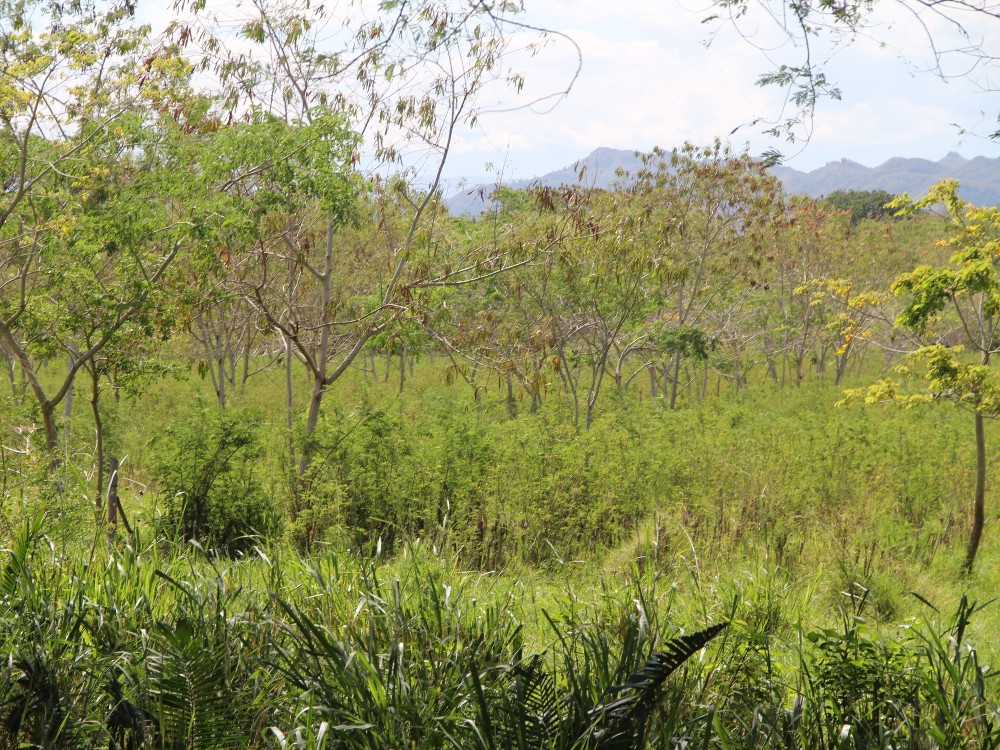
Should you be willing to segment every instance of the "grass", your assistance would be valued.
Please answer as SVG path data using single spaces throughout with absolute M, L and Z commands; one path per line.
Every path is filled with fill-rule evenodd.
M 708 747 L 874 747 L 937 741 L 941 747 L 993 747 L 999 738 L 992 680 L 969 645 L 990 640 L 980 613 L 965 599 L 952 611 L 921 605 L 923 615 L 891 625 L 869 618 L 871 599 L 859 588 L 845 592 L 833 622 L 813 625 L 815 603 L 824 597 L 824 584 L 765 569 L 721 579 L 688 569 L 689 582 L 673 580 L 656 563 L 634 564 L 611 575 L 573 573 L 562 585 L 468 571 L 416 544 L 390 559 L 368 559 L 330 550 L 305 558 L 282 546 L 261 547 L 254 555 L 228 561 L 162 545 L 97 547 L 91 560 L 62 558 L 45 542 L 44 524 L 28 523 L 4 559 L 1 645 L 12 666 L 3 685 L 3 737 L 39 746 L 268 747 L 510 747 L 510 732 L 546 720 L 544 747 L 598 747 L 595 708 L 615 702 L 615 687 L 628 683 L 672 637 L 724 620 L 730 627 L 683 667 L 659 694 L 645 736 L 621 747 L 673 747 L 692 742 Z M 526 682 L 534 698 L 512 704 Z
M 507 420 L 499 389 L 476 402 L 465 385 L 447 385 L 423 362 L 405 389 L 353 376 L 330 396 L 318 439 L 318 467 L 312 498 L 329 522 L 308 556 L 295 549 L 294 527 L 234 558 L 211 558 L 187 542 L 163 537 L 154 457 L 171 439 L 165 425 L 191 420 L 191 403 L 209 396 L 198 378 L 162 381 L 140 397 L 107 409 L 114 449 L 127 456 L 124 504 L 139 534 L 109 545 L 90 503 L 86 402 L 77 399 L 71 455 L 54 483 L 34 456 L 7 456 L 2 524 L 5 552 L 0 572 L 2 652 L 10 666 L 0 681 L 0 741 L 48 747 L 514 747 L 530 724 L 550 747 L 597 747 L 591 710 L 616 698 L 615 691 L 672 637 L 727 620 L 729 627 L 666 682 L 639 747 L 997 747 L 996 683 L 986 665 L 997 663 L 998 606 L 976 607 L 1000 591 L 995 509 L 991 511 L 976 573 L 963 579 L 959 570 L 967 525 L 973 457 L 971 418 L 950 408 L 902 411 L 832 406 L 840 391 L 820 379 L 782 390 L 765 383 L 669 411 L 660 400 L 610 399 L 589 432 L 570 427 L 556 393 L 539 413 Z M 254 378 L 232 404 L 258 416 L 263 453 L 258 468 L 276 501 L 287 493 L 281 462 L 286 443 L 279 377 Z M 534 714 L 511 709 L 530 687 Z

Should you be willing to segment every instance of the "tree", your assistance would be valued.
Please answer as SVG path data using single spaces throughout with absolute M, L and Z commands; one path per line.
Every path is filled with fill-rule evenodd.
M 766 133 L 793 141 L 809 141 L 816 108 L 822 99 L 840 100 L 842 92 L 835 81 L 828 78 L 824 65 L 861 36 L 871 38 L 883 44 L 890 44 L 893 30 L 903 35 L 902 43 L 892 45 L 912 56 L 915 51 L 910 31 L 924 38 L 925 48 L 919 52 L 926 56 L 917 67 L 941 78 L 970 77 L 977 71 L 993 66 L 1000 55 L 996 45 L 996 33 L 1000 27 L 1000 12 L 995 4 L 981 0 L 902 0 L 898 3 L 881 3 L 870 0 L 761 0 L 713 0 L 712 11 L 702 23 L 732 26 L 742 38 L 760 49 L 772 67 L 758 77 L 759 86 L 776 86 L 786 90 L 786 105 L 776 118 L 758 118 L 751 123 L 767 122 Z M 887 7 L 903 14 L 889 24 L 880 12 Z M 766 155 L 771 163 L 781 161 L 781 152 L 771 148 Z M 995 83 L 983 75 L 982 86 L 994 90 Z M 792 50 L 791 56 L 777 56 L 782 49 Z M 1000 138 L 1000 129 L 989 136 Z
M 186 78 L 191 69 L 172 50 L 150 47 L 144 27 L 133 28 L 127 6 L 100 12 L 90 7 L 72 8 L 37 1 L 0 4 L 5 41 L 0 60 L 0 171 L 5 177 L 5 190 L 0 200 L 0 348 L 17 363 L 38 404 L 50 453 L 58 446 L 56 408 L 70 394 L 76 374 L 133 325 L 151 333 L 162 308 L 155 299 L 194 225 L 171 197 L 190 170 L 176 148 L 183 134 L 171 114 L 178 96 L 187 95 Z M 68 373 L 53 385 L 44 384 L 38 369 L 55 357 L 69 357 Z
M 252 218 L 245 228 L 246 244 L 231 251 L 257 258 L 257 274 L 244 280 L 242 292 L 284 344 L 290 463 L 294 467 L 293 514 L 305 488 L 324 397 L 367 347 L 386 340 L 389 329 L 419 317 L 415 290 L 475 276 L 476 263 L 456 268 L 438 256 L 439 186 L 458 126 L 474 122 L 485 93 L 494 85 L 520 87 L 521 77 L 503 65 L 515 6 L 507 2 L 454 3 L 437 0 L 379 3 L 377 9 L 273 0 L 254 0 L 237 24 L 238 45 L 226 37 L 232 23 L 216 19 L 203 2 L 192 3 L 193 15 L 174 24 L 172 34 L 216 81 L 232 124 L 221 131 L 216 185 Z M 303 422 L 304 441 L 298 454 L 291 436 L 293 423 L 293 358 L 309 372 L 310 395 Z M 241 190 L 232 182 L 237 176 L 248 188 Z
M 986 463 L 985 419 L 1000 415 L 1000 381 L 990 363 L 1000 348 L 1000 207 L 974 207 L 958 197 L 958 182 L 946 180 L 933 187 L 926 197 L 916 202 L 904 195 L 892 204 L 903 215 L 941 204 L 947 208 L 955 231 L 952 237 L 939 244 L 954 250 L 947 265 L 922 265 L 899 277 L 891 287 L 894 294 L 907 297 L 906 305 L 896 320 L 896 325 L 913 331 L 929 343 L 916 349 L 896 371 L 900 378 L 881 380 L 867 389 L 846 392 L 848 397 L 871 403 L 887 402 L 907 406 L 947 401 L 971 413 L 975 424 L 976 465 L 972 525 L 962 570 L 972 572 L 985 525 Z M 908 387 L 919 371 L 923 385 L 915 390 Z
M 889 217 L 893 216 L 896 211 L 886 206 L 894 199 L 894 195 L 883 190 L 873 190 L 869 191 L 857 190 L 837 190 L 832 192 L 826 197 L 824 202 L 836 209 L 850 213 L 852 224 L 856 225 L 865 219 Z
M 655 232 L 649 240 L 655 242 L 662 259 L 659 313 L 662 324 L 678 330 L 657 337 L 666 346 L 660 352 L 659 363 L 671 409 L 676 405 L 684 357 L 693 354 L 706 359 L 708 337 L 702 337 L 712 312 L 742 304 L 739 290 L 751 285 L 784 218 L 784 207 L 778 182 L 766 172 L 762 164 L 745 154 L 737 154 L 717 143 L 700 149 L 689 144 L 668 154 L 657 150 L 646 157 L 646 169 L 638 174 L 632 201 L 650 215 Z

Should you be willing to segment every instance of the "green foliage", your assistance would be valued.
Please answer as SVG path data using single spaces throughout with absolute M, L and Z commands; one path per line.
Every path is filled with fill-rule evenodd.
M 970 206 L 958 196 L 958 182 L 944 179 L 917 202 L 904 195 L 889 204 L 901 215 L 912 214 L 938 204 L 947 206 L 954 234 L 938 244 L 954 249 L 947 266 L 922 265 L 898 278 L 891 288 L 894 294 L 908 298 L 903 311 L 897 316 L 895 325 L 915 332 L 920 337 L 938 339 L 933 343 L 915 347 L 908 361 L 896 369 L 907 381 L 912 380 L 911 364 L 920 363 L 924 370 L 924 388 L 909 393 L 904 382 L 883 378 L 866 390 L 847 391 L 847 399 L 863 399 L 868 403 L 888 402 L 907 406 L 943 399 L 975 413 L 976 475 L 971 532 L 964 565 L 966 572 L 973 568 L 985 524 L 986 466 L 985 416 L 996 416 L 1000 407 L 1000 386 L 990 365 L 993 355 L 1000 351 L 993 332 L 1000 319 L 1000 277 L 997 266 L 1000 255 L 1000 208 Z M 968 349 L 977 356 L 978 362 L 967 362 L 962 353 Z
M 248 739 L 239 732 L 239 712 L 235 707 L 240 695 L 231 688 L 228 659 L 230 645 L 223 642 L 212 643 L 203 632 L 195 632 L 198 624 L 179 618 L 174 624 L 159 623 L 154 632 L 146 662 L 150 700 L 155 709 L 162 747 L 193 750 L 204 750 L 245 747 Z
M 824 198 L 823 202 L 841 211 L 849 212 L 851 219 L 851 223 L 856 225 L 865 219 L 876 219 L 894 216 L 895 210 L 887 206 L 896 196 L 883 190 L 837 190 L 832 192 Z
M 735 561 L 722 579 L 693 567 L 670 574 L 660 558 L 633 562 L 605 576 L 575 579 L 553 589 L 548 582 L 464 573 L 417 543 L 392 560 L 323 551 L 306 558 L 273 544 L 237 561 L 213 558 L 167 545 L 96 547 L 89 559 L 56 555 L 46 542 L 44 521 L 24 523 L 5 560 L 0 593 L 0 657 L 10 668 L 0 674 L 0 740 L 10 745 L 95 748 L 299 747 L 378 748 L 614 748 L 665 750 L 680 743 L 770 749 L 896 747 L 996 747 L 1000 734 L 995 682 L 988 667 L 991 630 L 982 607 L 955 592 L 953 619 L 922 603 L 917 617 L 884 626 L 868 617 L 872 603 L 863 586 L 829 594 L 843 603 L 834 625 L 816 611 L 821 600 L 816 571 L 794 574 Z M 699 618 L 732 621 L 697 633 L 678 628 Z
M 313 438 L 313 464 L 307 477 L 300 520 L 293 528 L 293 537 L 305 546 L 322 539 L 334 540 L 341 531 L 350 545 L 395 551 L 408 540 L 421 538 L 442 549 L 455 549 L 467 561 L 480 567 L 496 567 L 513 560 L 543 561 L 559 555 L 579 555 L 616 543 L 652 506 L 655 489 L 646 481 L 656 463 L 637 449 L 647 437 L 633 428 L 602 419 L 587 433 L 564 429 L 538 417 L 510 423 L 492 421 L 476 406 L 460 404 L 451 397 L 429 397 L 416 412 L 404 412 L 397 406 L 376 408 L 369 404 L 351 413 L 337 412 L 322 420 Z
M 252 412 L 226 411 L 202 406 L 175 420 L 167 429 L 164 441 L 158 446 L 153 471 L 166 504 L 161 528 L 184 539 L 199 542 L 204 548 L 227 554 L 248 550 L 257 543 L 255 537 L 273 534 L 279 525 L 275 504 L 264 488 L 256 460 L 260 457 L 257 418 Z

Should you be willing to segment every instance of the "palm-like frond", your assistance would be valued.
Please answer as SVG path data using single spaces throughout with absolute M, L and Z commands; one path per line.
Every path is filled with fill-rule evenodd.
M 226 671 L 225 643 L 212 644 L 196 638 L 191 624 L 182 620 L 176 626 L 160 625 L 156 647 L 147 660 L 151 694 L 159 722 L 162 747 L 167 748 L 183 748 L 191 750 L 216 750 L 244 747 L 248 740 L 237 731 L 235 697 L 229 687 Z
M 152 717 L 140 707 L 126 699 L 117 675 L 113 673 L 105 686 L 105 690 L 112 703 L 110 712 L 106 720 L 106 726 L 114 747 L 123 750 L 138 750 L 144 746 L 146 741 L 147 725 L 151 723 Z
M 560 719 L 560 702 L 553 677 L 542 666 L 542 656 L 536 655 L 529 660 L 515 665 L 508 673 L 509 682 L 503 696 L 501 707 L 502 721 L 498 723 L 497 738 L 501 747 L 522 750 L 551 747 L 559 729 Z
M 35 539 L 40 533 L 42 522 L 41 517 L 35 517 L 26 521 L 14 539 L 12 546 L 7 552 L 7 559 L 0 571 L 0 598 L 11 597 L 16 593 L 26 568 L 27 558 Z
M 73 746 L 75 726 L 71 716 L 67 712 L 68 700 L 63 682 L 59 678 L 54 663 L 43 654 L 23 654 L 11 659 L 11 663 L 20 675 L 16 681 L 18 689 L 17 695 L 0 705 L 0 740 L 9 748 L 29 746 L 34 747 L 48 747 L 62 742 L 66 746 Z
M 631 674 L 625 683 L 612 689 L 612 693 L 628 693 L 623 696 L 597 706 L 590 713 L 594 733 L 595 747 L 601 750 L 619 750 L 641 747 L 648 717 L 655 703 L 660 686 L 673 672 L 723 630 L 728 623 L 723 622 L 689 635 L 679 637 L 668 641 L 665 648 L 652 654 L 642 668 Z

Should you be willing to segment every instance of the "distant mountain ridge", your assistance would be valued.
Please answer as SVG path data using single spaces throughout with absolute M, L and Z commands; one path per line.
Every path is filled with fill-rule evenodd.
M 847 159 L 843 159 L 807 173 L 785 167 L 775 167 L 770 171 L 783 182 L 786 192 L 816 197 L 838 190 L 883 190 L 896 194 L 907 192 L 913 197 L 921 197 L 934 184 L 944 178 L 956 178 L 960 183 L 960 194 L 967 200 L 980 205 L 995 205 L 1000 203 L 1000 158 L 977 157 L 968 160 L 955 152 L 951 152 L 936 163 L 925 159 L 895 157 L 874 168 L 869 168 Z
M 772 168 L 771 172 L 782 182 L 786 192 L 819 197 L 837 190 L 883 190 L 896 194 L 906 192 L 915 197 L 921 197 L 934 184 L 943 178 L 956 178 L 961 184 L 960 193 L 964 199 L 980 205 L 1000 205 L 1000 158 L 978 157 L 967 159 L 952 151 L 937 162 L 919 158 L 893 157 L 877 167 L 870 168 L 848 159 L 842 159 L 808 172 L 782 166 Z M 560 185 L 582 183 L 592 187 L 609 188 L 614 184 L 618 168 L 633 172 L 641 167 L 641 160 L 631 151 L 600 147 L 574 165 L 532 179 L 510 182 L 509 187 L 522 189 L 535 185 L 556 187 Z M 477 215 L 489 207 L 488 195 L 496 185 L 476 185 L 447 198 L 445 204 L 453 214 Z

